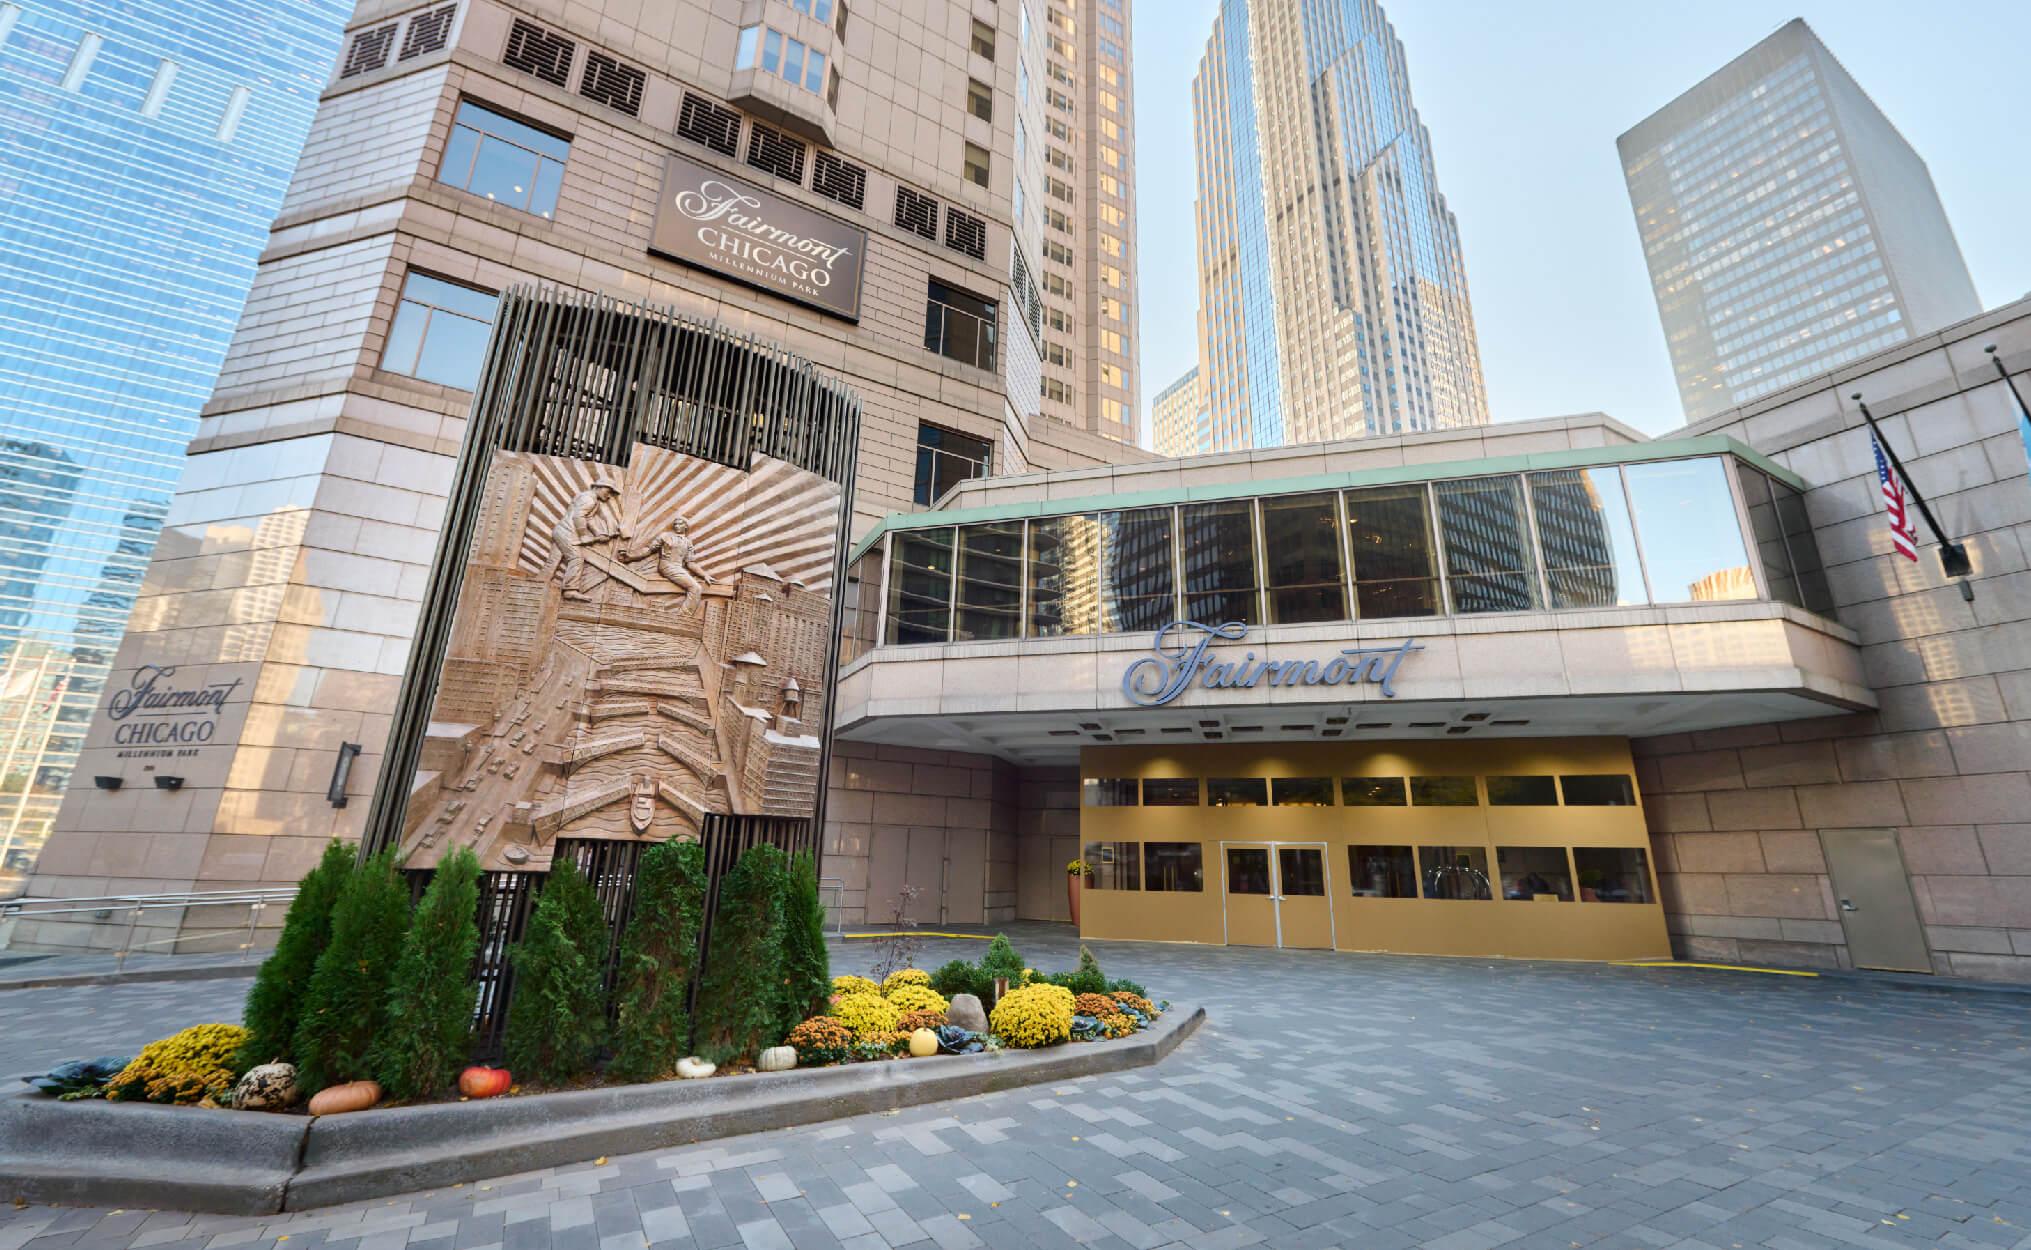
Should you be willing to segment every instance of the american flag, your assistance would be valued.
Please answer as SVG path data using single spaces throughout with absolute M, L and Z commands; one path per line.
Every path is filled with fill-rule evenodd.
M 1910 520 L 1904 487 L 1898 475 L 1892 469 L 1879 440 L 1872 433 L 1871 438 L 1880 483 L 1890 523 L 1891 540 L 1898 553 L 1910 560 L 1917 561 L 1917 538 Z

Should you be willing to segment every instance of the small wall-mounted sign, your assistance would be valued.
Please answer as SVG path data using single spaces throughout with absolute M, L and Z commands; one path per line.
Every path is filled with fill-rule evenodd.
M 1344 648 L 1327 660 L 1291 658 L 1258 661 L 1252 650 L 1236 661 L 1221 661 L 1208 654 L 1215 641 L 1238 642 L 1246 638 L 1248 626 L 1238 621 L 1212 626 L 1192 621 L 1177 621 L 1155 632 L 1150 655 L 1134 660 L 1123 673 L 1122 693 L 1129 702 L 1146 707 L 1164 706 L 1177 698 L 1195 682 L 1206 689 L 1252 689 L 1260 685 L 1275 687 L 1377 684 L 1384 697 L 1395 697 L 1393 681 L 1404 659 L 1423 647 L 1411 640 L 1381 646 Z
M 652 232 L 649 251 L 721 274 L 848 320 L 858 320 L 867 234 L 862 229 L 683 156 L 670 155 Z

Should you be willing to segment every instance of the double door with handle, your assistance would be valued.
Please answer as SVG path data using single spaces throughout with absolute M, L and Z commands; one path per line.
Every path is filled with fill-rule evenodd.
M 1230 945 L 1329 949 L 1334 945 L 1326 850 L 1324 842 L 1221 842 L 1226 941 Z

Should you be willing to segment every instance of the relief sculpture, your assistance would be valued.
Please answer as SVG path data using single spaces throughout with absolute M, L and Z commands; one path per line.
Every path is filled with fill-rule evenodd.
M 839 487 L 818 475 L 763 457 L 748 471 L 640 445 L 626 469 L 567 458 L 501 452 L 490 473 L 402 835 L 408 867 L 429 868 L 452 846 L 470 845 L 488 870 L 545 871 L 559 839 L 694 839 L 707 812 L 809 817 L 816 797 L 839 516 Z

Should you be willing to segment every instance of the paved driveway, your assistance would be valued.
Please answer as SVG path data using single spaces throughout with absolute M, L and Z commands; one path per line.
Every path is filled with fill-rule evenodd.
M 1210 1022 L 1160 1067 L 576 1167 L 305 1215 L 253 1219 L 38 1208 L 0 1212 L 0 1250 L 211 1250 L 227 1246 L 266 1250 L 631 1250 L 679 1246 L 875 1250 L 885 1247 L 1288 1247 L 1699 1246 L 1782 1250 L 1903 1245 L 2031 1247 L 2031 996 L 1913 991 L 1768 975 L 1109 944 L 1095 948 L 1109 971 L 1147 981 L 1155 994 L 1205 1002 Z M 231 982 L 0 994 L 5 1034 L 26 1017 L 45 1038 L 62 1031 L 57 1019 L 98 1004 L 79 1028 L 158 1013 L 165 1028 L 212 1016 Z M 1014 932 L 1033 965 L 1064 967 L 1077 951 L 1060 929 L 1022 925 Z M 866 967 L 872 944 L 853 941 L 834 966 Z M 979 943 L 936 942 L 922 956 L 927 966 Z

